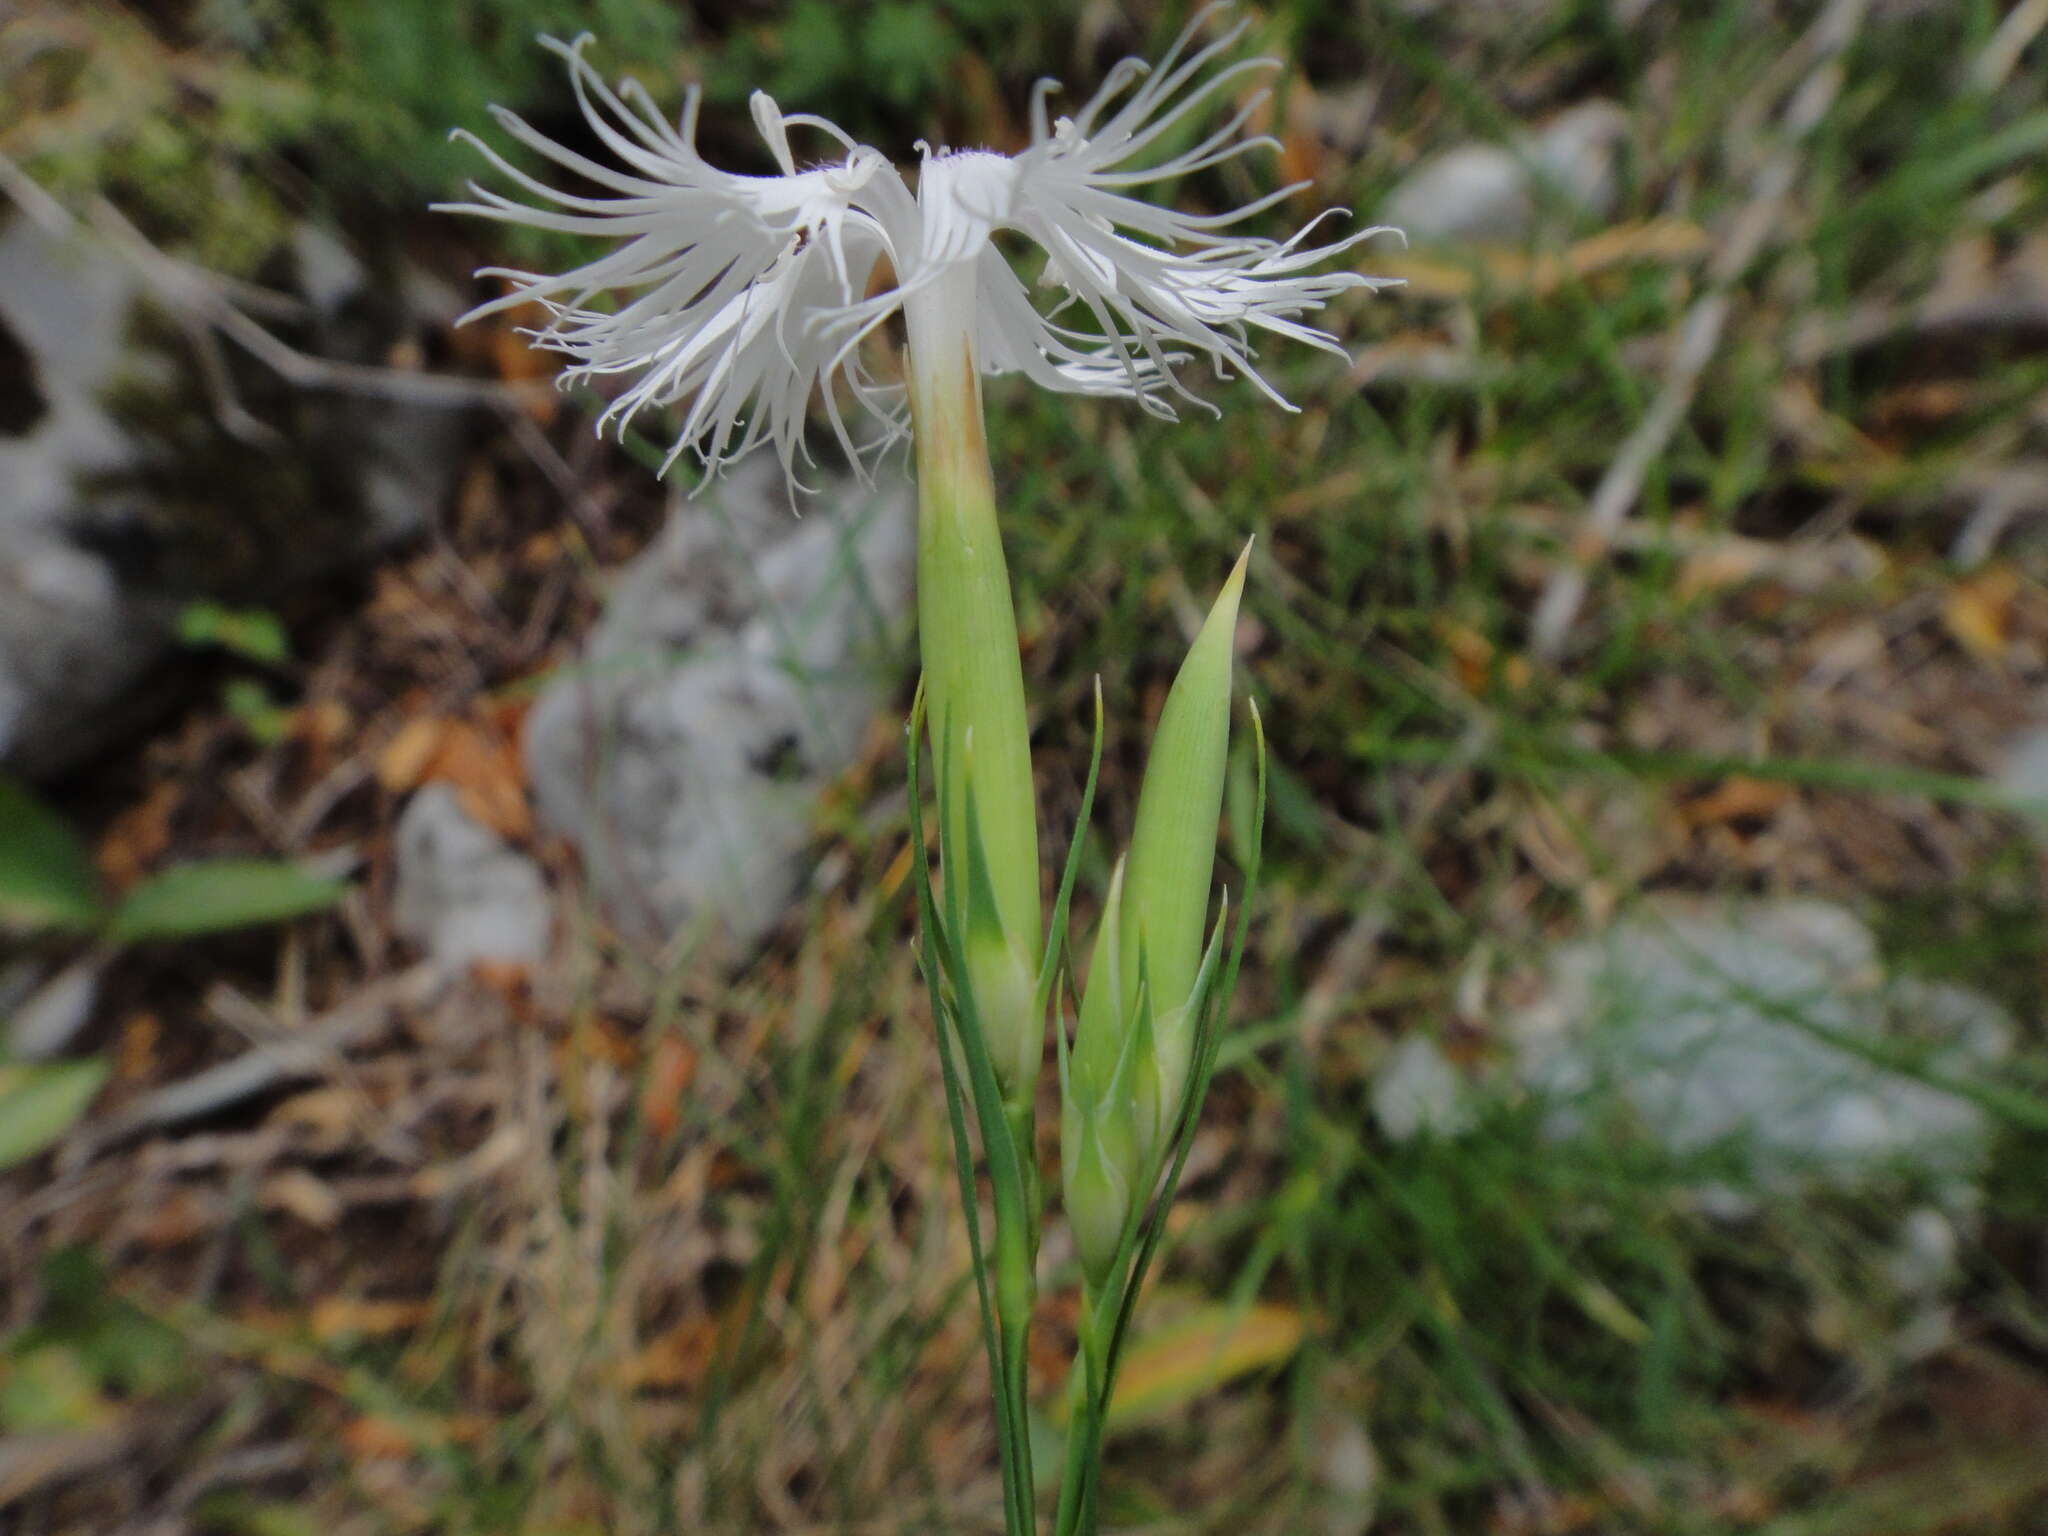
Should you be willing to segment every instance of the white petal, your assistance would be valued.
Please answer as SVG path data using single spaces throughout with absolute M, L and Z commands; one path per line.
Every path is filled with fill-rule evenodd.
M 496 114 L 504 129 L 527 148 L 611 195 L 594 196 L 551 188 L 471 137 L 493 166 L 542 207 L 473 186 L 476 201 L 447 209 L 511 223 L 615 241 L 610 251 L 556 276 L 487 268 L 512 286 L 466 319 L 534 302 L 551 317 L 532 339 L 570 358 L 563 382 L 616 376 L 631 380 L 599 419 L 623 432 L 646 406 L 688 405 L 670 461 L 693 447 L 710 468 L 771 439 L 787 467 L 801 450 L 805 411 L 813 390 L 824 385 L 834 434 L 858 455 L 832 384 L 837 380 L 859 410 L 878 419 L 884 444 L 902 432 L 900 403 L 866 376 L 845 334 L 878 323 L 861 297 L 880 256 L 895 246 L 876 209 L 900 230 L 909 193 L 885 158 L 816 116 L 786 115 L 762 92 L 750 102 L 754 120 L 783 174 L 751 177 L 720 170 L 703 161 L 693 144 L 698 95 L 692 88 L 677 126 L 670 127 L 636 83 L 610 88 L 584 57 L 587 36 L 569 45 L 543 40 L 567 62 L 576 99 L 591 129 L 624 169 L 603 164 L 552 141 L 510 112 Z M 822 129 L 845 148 L 843 160 L 798 172 L 787 134 L 792 125 Z
M 1042 387 L 1065 393 L 1104 396 L 1131 395 L 1127 363 L 1095 337 L 1060 326 L 1032 306 L 1026 289 L 1000 254 L 991 247 L 983 250 L 978 261 L 980 311 L 977 347 L 984 370 L 992 375 L 1018 371 Z M 1142 376 L 1151 381 L 1157 373 L 1149 358 L 1138 362 Z
M 1280 401 L 1254 368 L 1253 332 L 1334 348 L 1335 340 L 1303 319 L 1346 288 L 1379 286 L 1377 281 L 1352 271 L 1314 272 L 1379 231 L 1365 231 L 1315 247 L 1306 242 L 1318 219 L 1284 243 L 1231 233 L 1231 226 L 1269 209 L 1298 188 L 1279 189 L 1229 213 L 1197 217 L 1128 196 L 1128 189 L 1212 167 L 1273 141 L 1237 137 L 1265 99 L 1262 91 L 1238 103 L 1221 126 L 1185 150 L 1157 163 L 1144 164 L 1144 152 L 1251 73 L 1276 67 L 1267 59 L 1210 67 L 1246 30 L 1243 22 L 1190 53 L 1194 39 L 1224 4 L 1198 12 L 1155 71 L 1126 60 L 1075 118 L 1047 124 L 1042 85 L 1032 101 L 1033 145 L 1014 160 L 1006 211 L 992 222 L 1025 233 L 1047 253 L 1044 281 L 1059 286 L 1095 319 L 1100 339 L 1067 330 L 1061 344 L 1086 354 L 1085 364 L 1063 354 L 1041 334 L 1038 345 L 1061 375 L 1086 380 L 1086 393 L 1111 393 L 1101 369 L 1112 360 L 1121 373 L 1121 391 L 1160 411 L 1170 410 L 1169 393 L 1191 399 L 1171 365 L 1191 355 L 1207 355 L 1220 373 L 1245 373 Z M 1010 367 L 1021 322 L 1006 302 L 1003 317 Z M 934 217 L 921 180 L 920 201 Z
M 953 151 L 926 155 L 920 167 L 917 204 L 924 218 L 916 263 L 921 268 L 974 259 L 989 245 L 994 229 L 1012 222 L 1019 172 L 1018 163 L 1006 156 L 983 151 Z

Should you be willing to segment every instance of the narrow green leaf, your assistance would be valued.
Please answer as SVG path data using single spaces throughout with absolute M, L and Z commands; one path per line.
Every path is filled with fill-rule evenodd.
M 66 823 L 21 784 L 0 774 L 0 925 L 31 929 L 92 927 L 101 917 L 101 908 L 96 876 L 87 851 Z
M 1083 1101 L 1092 1105 L 1109 1093 L 1116 1074 L 1116 1065 L 1125 1053 L 1127 1030 L 1119 973 L 1121 948 L 1120 933 L 1127 860 L 1120 857 L 1114 866 L 1092 944 L 1090 968 L 1083 989 L 1073 1050 L 1073 1092 Z
M 105 1082 L 110 1068 L 102 1060 L 92 1058 L 48 1063 L 0 1063 L 0 1169 L 8 1168 L 40 1153 L 63 1136 L 82 1115 Z
M 0 1372 L 0 1431 L 15 1435 L 102 1430 L 118 1418 L 119 1411 L 81 1351 L 64 1343 L 48 1342 L 10 1351 Z
M 323 1516 L 300 1504 L 274 1500 L 259 1500 L 240 1490 L 227 1490 L 208 1495 L 195 1505 L 193 1513 L 209 1529 L 217 1529 L 235 1536 L 322 1536 Z M 596 1527 L 548 1527 L 544 1536 L 587 1536 Z
M 255 860 L 213 860 L 178 864 L 137 885 L 115 911 L 108 935 L 119 942 L 188 937 L 283 921 L 331 907 L 345 891 L 344 882 L 315 875 L 291 863 Z
M 178 614 L 178 638 L 188 645 L 221 647 L 253 661 L 280 665 L 290 659 L 290 646 L 283 625 L 275 614 L 263 609 L 233 609 L 205 600 L 190 603 Z
M 1056 972 L 1068 946 L 1068 912 L 1089 824 L 1099 776 L 1104 734 L 1104 706 L 1099 674 L 1094 683 L 1094 723 L 1090 764 L 1054 907 L 1039 976 L 1036 1013 L 1043 1018 L 1053 993 Z
M 928 991 L 940 1057 L 964 1221 L 967 1229 L 984 1343 L 993 1382 L 1005 1381 L 1005 1353 L 987 1251 L 980 1230 L 973 1158 L 968 1139 L 965 1112 L 966 1091 L 952 1052 L 956 1027 L 941 978 L 951 975 L 957 987 L 964 985 L 964 971 L 942 925 L 932 886 L 929 852 L 923 830 L 920 744 L 928 701 L 925 676 L 919 676 L 908 728 L 907 764 L 912 822 L 911 834 L 919 921 L 918 961 Z M 1030 1490 L 1021 1487 L 1021 1469 L 1029 1464 L 1028 1429 L 1014 1421 L 1010 1396 L 1000 1389 L 994 1393 L 1007 1530 L 1030 1530 Z M 943 783 L 939 787 L 942 858 L 950 841 Z M 1017 1447 L 1025 1444 L 1021 1460 Z

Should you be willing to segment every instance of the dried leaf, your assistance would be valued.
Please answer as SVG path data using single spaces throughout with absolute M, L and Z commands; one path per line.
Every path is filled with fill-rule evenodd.
M 342 1444 L 352 1457 L 361 1460 L 384 1460 L 409 1458 L 421 1447 L 418 1438 L 404 1425 L 392 1419 L 377 1415 L 361 1415 L 342 1427 L 340 1437 Z
M 288 729 L 294 738 L 314 747 L 325 748 L 332 746 L 352 733 L 355 723 L 353 713 L 345 703 L 337 699 L 309 700 L 291 712 Z
M 1682 806 L 1680 816 L 1686 824 L 1695 828 L 1723 824 L 1747 818 L 1770 816 L 1793 799 L 1796 791 L 1785 782 L 1736 775 Z
M 323 1298 L 313 1306 L 309 1319 L 310 1330 L 315 1338 L 324 1342 L 351 1337 L 378 1337 L 410 1331 L 427 1322 L 432 1315 L 432 1303 L 424 1300 L 371 1299 L 338 1296 Z
M 518 723 L 526 706 L 521 702 L 495 706 L 486 724 L 467 718 L 421 716 L 406 722 L 379 755 L 376 771 L 379 782 L 388 792 L 402 795 L 433 781 L 451 784 L 467 816 L 510 840 L 522 840 L 531 834 L 532 819 L 525 789 L 523 766 L 516 745 Z
M 1471 695 L 1484 695 L 1494 686 L 1495 674 L 1511 690 L 1519 690 L 1527 684 L 1531 675 L 1530 665 L 1525 657 L 1513 654 L 1496 665 L 1494 644 L 1475 630 L 1447 619 L 1438 625 L 1439 633 L 1450 653 L 1460 686 Z
M 116 891 L 124 891 L 152 867 L 170 845 L 173 815 L 181 801 L 181 787 L 172 779 L 156 784 L 143 799 L 117 815 L 102 836 L 96 851 L 96 863 L 104 879 Z
M 512 740 L 465 721 L 451 722 L 428 769 L 426 780 L 447 782 L 454 786 L 463 809 L 472 819 L 509 839 L 522 840 L 531 834 L 532 819 L 525 792 L 522 764 Z
M 356 1090 L 337 1086 L 326 1086 L 307 1090 L 282 1101 L 266 1117 L 265 1125 L 294 1132 L 317 1147 L 329 1148 L 343 1146 L 352 1138 L 361 1110 L 361 1100 Z
M 689 1318 L 664 1332 L 619 1366 L 620 1384 L 628 1390 L 653 1389 L 692 1391 L 704 1381 L 716 1352 L 720 1329 L 719 1320 L 708 1315 Z
M 1379 274 L 1403 279 L 1414 297 L 1459 300 L 1470 299 L 1483 282 L 1500 291 L 1543 297 L 1569 281 L 1584 280 L 1614 267 L 1646 261 L 1680 266 L 1704 256 L 1713 243 L 1705 230 L 1689 221 L 1667 218 L 1612 227 L 1577 243 L 1561 254 L 1545 253 L 1532 256 L 1506 249 L 1490 248 L 1475 253 L 1477 260 L 1464 264 L 1399 253 L 1376 257 L 1375 269 Z
M 337 1225 L 344 1213 L 343 1203 L 329 1185 L 303 1168 L 290 1168 L 279 1172 L 265 1181 L 261 1191 L 261 1202 L 266 1210 L 281 1210 L 318 1229 L 327 1230 Z
M 211 1235 L 219 1229 L 224 1216 L 218 1198 L 190 1187 L 178 1187 L 166 1196 L 153 1202 L 139 1219 L 135 1236 L 145 1246 L 160 1250 L 174 1248 L 201 1236 Z
M 155 1077 L 158 1061 L 158 1048 L 162 1033 L 161 1021 L 154 1012 L 138 1011 L 127 1016 L 121 1023 L 116 1071 L 121 1080 L 129 1082 L 143 1082 Z
M 1968 652 L 1982 660 L 1996 662 L 2004 659 L 2011 636 L 2012 610 L 2019 586 L 2017 574 L 2008 566 L 1990 566 L 1956 584 L 1943 603 L 1942 617 L 1946 629 Z
M 1135 1341 L 1124 1356 L 1109 1411 L 1112 1425 L 1123 1426 L 1166 1415 L 1230 1379 L 1284 1363 L 1299 1348 L 1307 1332 L 1307 1318 L 1295 1308 L 1263 1302 L 1246 1308 L 1225 1304 L 1206 1306 L 1174 1325 Z
M 660 1038 L 653 1047 L 642 1095 L 642 1118 L 651 1134 L 664 1140 L 674 1134 L 679 1124 L 681 1102 L 695 1078 L 697 1067 L 697 1053 L 689 1044 L 672 1033 Z
M 407 793 L 421 785 L 450 723 L 443 717 L 417 717 L 406 721 L 378 755 L 375 775 L 381 787 L 393 794 Z

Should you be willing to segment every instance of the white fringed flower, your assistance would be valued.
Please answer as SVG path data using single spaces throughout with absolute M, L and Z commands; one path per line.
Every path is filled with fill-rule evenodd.
M 1240 372 L 1287 405 L 1253 365 L 1256 331 L 1340 352 L 1338 341 L 1305 318 L 1341 291 L 1385 282 L 1348 271 L 1315 271 L 1380 230 L 1310 245 L 1319 218 L 1286 242 L 1239 235 L 1232 228 L 1300 189 L 1283 187 L 1225 215 L 1193 216 L 1140 200 L 1130 191 L 1224 163 L 1272 140 L 1237 137 L 1268 96 L 1263 89 L 1244 95 L 1223 125 L 1180 153 L 1152 160 L 1147 151 L 1270 59 L 1209 68 L 1244 33 L 1244 22 L 1190 54 L 1190 43 L 1226 0 L 1198 13 L 1157 68 L 1126 59 L 1076 117 L 1047 121 L 1048 80 L 1032 94 L 1032 145 L 1014 157 L 979 150 L 923 152 L 915 198 L 886 158 L 817 116 L 784 113 L 758 92 L 752 114 L 782 174 L 750 177 L 713 169 L 695 151 L 696 87 L 673 128 L 634 81 L 609 89 L 574 45 L 542 40 L 567 61 L 582 114 L 619 165 L 604 165 L 554 142 L 502 108 L 496 119 L 519 142 L 610 195 L 579 195 L 545 185 L 466 133 L 493 165 L 544 207 L 472 186 L 477 201 L 446 209 L 621 243 L 560 276 L 486 268 L 512 285 L 472 317 L 535 301 L 552 317 L 533 340 L 572 359 L 564 384 L 612 374 L 629 380 L 599 420 L 622 429 L 647 405 L 685 407 L 670 460 L 693 448 L 710 470 L 768 440 L 792 470 L 812 393 L 821 395 L 836 437 L 856 463 L 906 433 L 903 387 L 875 381 L 861 364 L 861 342 L 901 307 L 913 310 L 911 372 L 940 363 L 918 352 L 966 346 L 979 372 L 1016 372 L 1059 392 L 1134 398 L 1155 414 L 1173 417 L 1172 395 L 1195 401 L 1175 370 L 1204 355 L 1222 378 Z M 1025 236 L 1045 253 L 1038 284 L 1063 295 L 1043 312 L 993 241 L 1002 230 Z M 787 141 L 791 125 L 823 131 L 843 156 L 800 171 Z M 880 429 L 857 442 L 840 395 Z M 878 294 L 867 293 L 885 256 L 896 280 Z
M 583 56 L 588 34 L 570 44 L 541 40 L 566 60 L 583 117 L 625 170 L 599 163 L 550 140 L 509 110 L 493 109 L 497 121 L 517 141 L 614 196 L 566 193 L 523 173 L 475 136 L 459 130 L 499 171 L 549 207 L 533 207 L 472 183 L 475 202 L 439 207 L 556 232 L 622 241 L 609 252 L 560 276 L 489 267 L 478 274 L 508 279 L 509 292 L 471 311 L 472 319 L 534 301 L 548 311 L 550 323 L 530 334 L 537 345 L 569 355 L 564 386 L 607 374 L 632 378 L 598 420 L 624 430 L 644 407 L 691 402 L 666 467 L 691 446 L 711 468 L 770 439 L 788 467 L 799 450 L 808 399 L 822 382 L 836 431 L 850 452 L 857 452 L 826 375 L 836 373 L 858 404 L 885 425 L 884 441 L 905 431 L 900 386 L 878 386 L 863 370 L 854 351 L 820 346 L 812 321 L 856 306 L 889 242 L 863 199 L 909 201 L 899 176 L 878 151 L 858 145 L 823 118 L 783 114 L 764 92 L 751 98 L 752 115 L 782 174 L 744 176 L 712 168 L 694 148 L 699 91 L 690 87 L 679 123 L 671 128 L 636 81 L 611 90 Z M 799 172 L 787 136 L 791 125 L 822 129 L 845 150 L 842 161 Z
M 1243 35 L 1244 21 L 1183 60 L 1188 45 L 1225 3 L 1207 6 L 1192 19 L 1155 70 L 1136 58 L 1122 61 L 1076 118 L 1048 121 L 1046 103 L 1057 82 L 1040 81 L 1031 103 L 1032 146 L 1013 159 L 975 154 L 946 157 L 965 162 L 955 197 L 973 203 L 983 219 L 1026 235 L 1047 253 L 1041 284 L 1065 289 L 1067 301 L 1085 306 L 1108 345 L 1079 369 L 1070 363 L 1050 387 L 1133 396 L 1156 414 L 1173 417 L 1168 391 L 1192 399 L 1172 368 L 1187 347 L 1211 357 L 1219 377 L 1241 371 L 1284 407 L 1287 403 L 1254 369 L 1249 330 L 1262 329 L 1341 353 L 1336 339 L 1299 321 L 1344 289 L 1385 284 L 1351 271 L 1311 275 L 1308 271 L 1384 230 L 1368 228 L 1327 246 L 1304 246 L 1318 219 L 1285 244 L 1223 232 L 1301 190 L 1301 184 L 1280 188 L 1232 212 L 1202 218 L 1128 196 L 1129 190 L 1207 169 L 1259 148 L 1278 148 L 1270 137 L 1237 137 L 1271 94 L 1263 87 L 1246 97 L 1222 126 L 1179 154 L 1147 165 L 1147 150 L 1245 76 L 1278 67 L 1270 58 L 1243 61 L 1200 76 Z M 1036 332 L 1027 330 L 1022 306 L 996 296 L 1005 283 L 985 268 L 990 327 L 1002 323 L 1006 348 L 1055 356 L 1078 335 L 1036 315 Z M 1109 355 L 1123 377 L 1113 386 L 1101 376 Z

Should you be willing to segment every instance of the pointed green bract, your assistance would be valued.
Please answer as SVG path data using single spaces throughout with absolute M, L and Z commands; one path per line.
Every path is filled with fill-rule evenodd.
M 1064 1206 L 1085 1276 L 1092 1287 L 1102 1288 L 1109 1279 L 1131 1211 L 1139 1162 L 1131 1116 L 1112 1103 L 1085 1105 L 1070 1095 L 1062 1108 L 1061 1131 Z
M 1250 551 L 1247 544 L 1190 649 L 1164 706 L 1145 772 L 1129 856 L 1120 935 L 1119 977 L 1125 1017 L 1133 1017 L 1141 973 L 1156 1004 L 1153 1028 L 1156 1058 L 1152 1084 L 1139 1086 L 1140 1145 L 1148 1156 L 1176 1111 L 1187 1076 L 1195 1023 L 1186 1006 L 1203 954 L 1227 761 L 1235 629 Z
M 1091 952 L 1091 960 L 1081 1004 L 1071 1070 L 1070 1095 L 1093 1104 L 1109 1091 L 1126 1034 L 1119 976 L 1120 920 L 1127 862 L 1120 859 L 1113 871 Z
M 1063 1201 L 1085 1274 L 1091 1285 L 1101 1287 L 1110 1272 L 1142 1175 L 1134 1098 L 1138 1064 L 1134 1041 L 1125 1025 L 1118 982 L 1118 934 L 1126 865 L 1120 860 L 1112 877 L 1098 925 L 1089 976 L 1062 1103 L 1061 1136 Z

